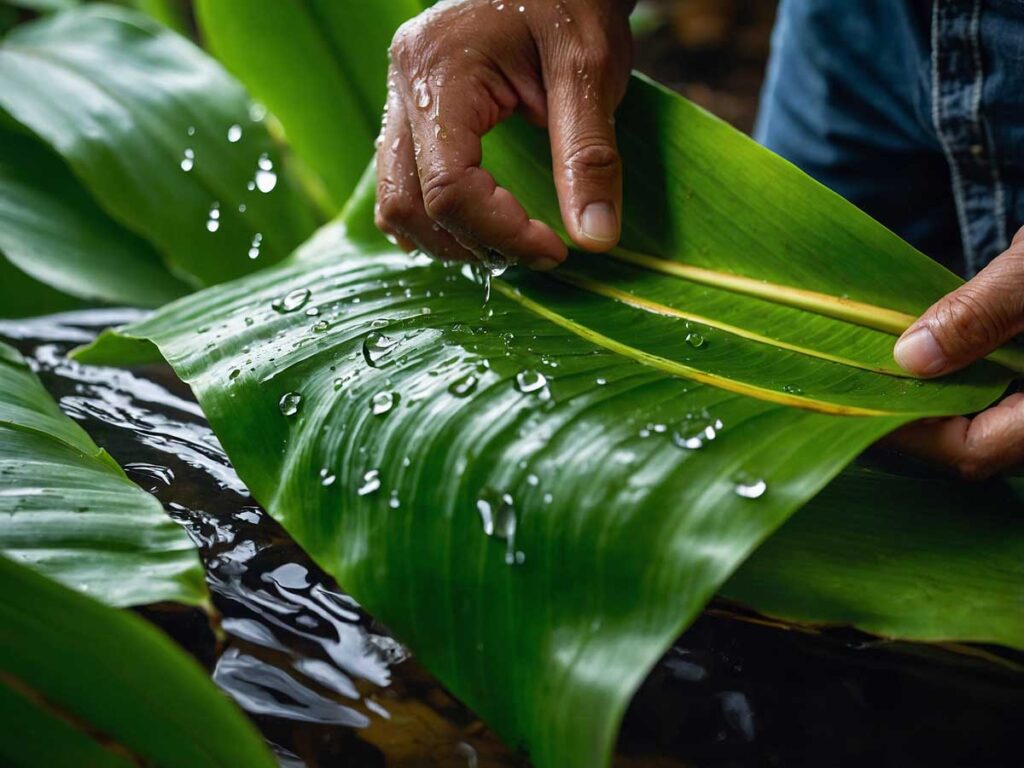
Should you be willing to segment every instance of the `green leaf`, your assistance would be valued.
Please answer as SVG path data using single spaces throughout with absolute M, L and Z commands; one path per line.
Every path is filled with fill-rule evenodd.
M 758 549 L 722 589 L 724 595 L 757 608 L 760 612 L 789 620 L 830 624 L 849 624 L 878 635 L 923 641 L 968 640 L 1021 647 L 1024 633 L 1024 479 L 1012 478 L 979 485 L 938 478 L 908 478 L 874 470 L 858 469 L 841 475 Z
M 458 272 L 397 253 L 377 237 L 353 243 L 336 223 L 281 266 L 180 300 L 121 333 L 153 341 L 195 393 L 234 464 L 255 495 L 319 563 L 413 648 L 421 660 L 511 744 L 525 747 L 536 766 L 605 765 L 622 712 L 652 663 L 757 546 L 871 442 L 911 418 L 981 408 L 1001 391 L 1007 376 L 995 366 L 980 365 L 959 379 L 921 383 L 821 359 L 649 311 L 548 275 L 513 275 L 492 282 L 491 317 L 481 317 L 481 288 Z M 645 276 L 615 283 L 633 296 L 655 283 L 670 296 L 680 280 Z M 368 194 L 350 205 L 350 230 L 367 237 Z M 592 256 L 574 268 L 582 278 L 596 280 L 608 263 Z M 839 337 L 852 348 L 870 331 L 853 325 Z M 104 360 L 103 340 L 79 358 Z M 1003 642 L 1024 647 L 1024 636 L 1011 628 Z M 272 304 L 291 294 L 293 312 L 279 312 Z M 684 339 L 698 330 L 706 340 L 697 348 Z M 1006 583 L 985 578 L 982 588 L 1006 590 Z M 917 268 L 896 251 L 894 268 Z
M 371 153 L 384 105 L 388 45 L 398 24 L 422 10 L 418 0 L 390 0 L 384 3 L 353 2 L 349 0 L 300 0 L 289 4 L 271 0 L 198 0 L 196 8 L 201 30 L 215 54 L 279 117 L 297 154 L 322 177 L 335 210 L 348 198 Z
M 0 47 L 0 107 L 47 142 L 63 157 L 84 186 L 114 218 L 155 245 L 178 275 L 194 285 L 210 284 L 245 274 L 288 253 L 313 229 L 308 206 L 294 192 L 259 112 L 251 112 L 247 94 L 218 64 L 193 45 L 139 13 L 108 6 L 88 5 L 20 26 L 7 36 Z M 248 257 L 256 241 L 259 259 Z
M 39 141 L 0 122 L 0 250 L 9 262 L 39 282 L 79 299 L 155 307 L 188 293 L 189 287 L 169 273 L 158 254 L 148 243 L 111 220 L 87 194 L 61 159 Z M 2 315 L 11 316 L 16 302 L 25 308 L 17 314 L 39 314 L 66 308 L 43 298 L 26 300 L 23 286 L 5 280 L 1 285 Z
M 0 705 L 8 735 L 0 744 L 0 762 L 9 766 L 153 766 L 189 768 L 233 767 L 272 768 L 276 765 L 265 744 L 244 716 L 215 687 L 204 670 L 163 634 L 132 613 L 115 610 L 65 588 L 0 555 L 0 575 L 7 593 L 0 607 Z
M 113 460 L 73 421 L 64 415 L 15 350 L 0 342 L 0 552 L 66 585 L 115 606 L 131 606 L 170 601 L 193 605 L 203 604 L 208 600 L 201 563 L 185 531 L 165 514 L 158 500 L 133 484 Z

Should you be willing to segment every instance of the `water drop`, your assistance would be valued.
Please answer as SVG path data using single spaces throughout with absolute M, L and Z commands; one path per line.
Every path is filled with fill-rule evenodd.
M 302 308 L 308 301 L 311 295 L 310 289 L 305 288 L 300 288 L 291 291 L 284 296 L 274 300 L 271 305 L 272 309 L 282 314 L 292 312 Z
M 431 104 L 431 97 L 426 80 L 420 79 L 415 82 L 413 88 L 416 102 L 416 106 L 420 109 L 426 109 Z
M 374 394 L 371 400 L 371 410 L 373 414 L 378 416 L 386 414 L 393 408 L 396 400 L 394 393 L 387 391 L 384 391 Z
M 258 167 L 254 179 L 255 186 L 261 193 L 268 193 L 275 188 L 277 181 L 277 175 L 273 170 L 273 164 L 267 153 L 262 153 L 258 160 Z
M 371 469 L 364 474 L 362 479 L 362 483 L 357 490 L 357 495 L 364 496 L 376 492 L 381 487 L 381 483 L 379 470 L 375 469 Z
M 397 342 L 385 335 L 375 331 L 371 331 L 365 338 L 362 347 L 363 356 L 368 365 L 372 367 L 377 367 L 378 362 L 393 350 Z
M 186 148 L 183 153 L 183 157 L 180 163 L 180 166 L 183 171 L 188 172 L 193 169 L 195 157 L 194 150 L 190 148 Z
M 794 394 L 802 394 L 803 390 L 799 386 L 787 384 L 782 387 L 782 391 L 787 393 Z M 916 384 L 920 380 L 914 380 Z
M 516 387 L 520 392 L 527 393 L 532 393 L 542 389 L 546 386 L 547 380 L 543 373 L 530 369 L 526 369 L 516 374 L 515 381 Z
M 213 202 L 208 213 L 208 218 L 206 222 L 206 229 L 212 233 L 218 231 L 220 224 L 220 207 L 218 202 Z
M 397 489 L 391 491 L 388 503 L 389 508 L 394 509 L 398 509 L 401 503 Z
M 234 124 L 229 127 L 227 134 L 227 140 L 231 143 L 236 143 L 242 138 L 242 127 L 238 124 Z
M 312 331 L 315 333 L 321 333 L 326 331 L 331 326 L 327 320 L 320 320 L 312 326 Z
M 716 439 L 719 432 L 723 427 L 723 422 L 719 419 L 713 419 L 705 410 L 698 413 L 689 413 L 673 431 L 671 437 L 674 444 L 679 447 L 690 450 L 697 450 L 703 447 L 705 443 Z
M 196 132 L 196 130 L 195 126 L 188 126 L 187 131 L 187 135 L 190 136 L 194 136 Z
M 388 326 L 391 321 L 385 318 L 380 318 L 372 321 L 370 325 L 371 329 L 380 329 L 384 328 Z
M 513 260 L 495 249 L 486 249 L 480 253 L 480 263 L 482 267 L 494 277 L 499 277 L 506 272 L 508 268 L 514 264 Z
M 253 238 L 248 252 L 248 257 L 251 259 L 256 259 L 259 257 L 262 240 L 262 233 L 256 233 Z
M 279 407 L 282 414 L 286 416 L 294 416 L 298 411 L 300 407 L 302 399 L 301 395 L 296 392 L 288 392 L 281 397 L 279 401 Z
M 333 485 L 336 480 L 336 475 L 331 472 L 327 467 L 320 469 L 319 474 L 322 486 L 327 487 Z
M 267 113 L 266 107 L 262 104 L 258 102 L 253 102 L 249 107 L 248 111 L 250 120 L 254 122 L 261 122 L 265 117 Z
M 733 477 L 735 494 L 743 498 L 750 499 L 757 499 L 764 495 L 767 489 L 767 483 L 761 478 L 755 477 L 747 473 L 740 473 Z
M 450 385 L 448 391 L 457 397 L 466 397 L 474 392 L 478 383 L 478 379 L 474 374 L 469 374 L 457 380 Z
M 240 374 L 241 373 L 240 369 L 232 369 L 229 373 L 229 379 L 232 380 L 236 379 Z
M 685 340 L 687 344 L 694 348 L 700 348 L 704 346 L 705 340 L 701 334 L 695 332 L 691 332 L 686 334 Z
M 602 377 L 598 377 L 595 381 L 595 383 L 599 386 L 603 386 L 607 384 L 607 383 L 606 379 Z

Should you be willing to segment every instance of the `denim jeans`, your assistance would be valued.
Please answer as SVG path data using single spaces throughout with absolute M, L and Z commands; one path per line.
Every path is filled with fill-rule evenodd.
M 854 203 L 925 252 L 965 276 L 972 275 L 1005 249 L 1018 227 L 1024 225 L 1024 0 L 781 0 L 772 45 L 771 56 L 754 137 Z

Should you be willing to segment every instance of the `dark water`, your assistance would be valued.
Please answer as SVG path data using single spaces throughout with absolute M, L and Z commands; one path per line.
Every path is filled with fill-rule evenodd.
M 415 662 L 414 658 L 313 563 L 251 497 L 234 472 L 186 387 L 164 366 L 122 370 L 79 366 L 65 358 L 65 351 L 92 338 L 98 329 L 134 318 L 126 311 L 97 311 L 18 323 L 0 323 L 0 335 L 23 351 L 64 410 L 117 459 L 139 485 L 155 494 L 198 545 L 221 624 L 216 636 L 201 612 L 158 606 L 143 611 L 209 667 L 214 680 L 246 710 L 272 744 L 283 766 L 525 766 L 526 760 L 504 748 L 485 726 Z M 714 603 L 656 667 L 632 704 L 619 742 L 618 766 L 1024 766 L 1024 656 L 992 648 L 926 646 L 883 642 L 852 632 L 818 632 L 765 621 L 726 604 Z

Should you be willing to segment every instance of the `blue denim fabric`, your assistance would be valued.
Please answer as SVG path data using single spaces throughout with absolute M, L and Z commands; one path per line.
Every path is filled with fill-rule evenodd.
M 1024 0 L 782 0 L 773 37 L 773 46 L 755 137 L 952 269 L 970 276 L 1005 249 L 1016 229 L 1024 224 Z

